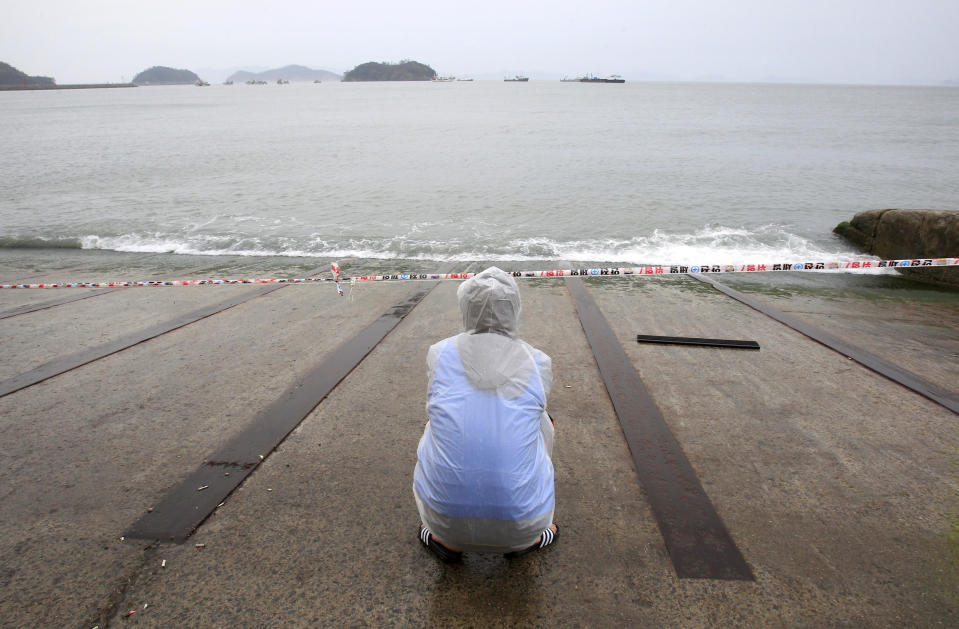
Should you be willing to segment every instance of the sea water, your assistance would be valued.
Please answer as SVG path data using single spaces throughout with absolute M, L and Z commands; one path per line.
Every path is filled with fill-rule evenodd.
M 0 255 L 49 256 L 51 247 L 65 252 L 125 252 L 144 271 L 174 269 L 179 256 L 250 262 L 292 258 L 405 271 L 451 269 L 479 261 L 517 268 L 566 268 L 590 265 L 733 263 L 855 259 L 863 255 L 831 233 L 832 227 L 862 210 L 881 208 L 958 209 L 959 201 L 959 88 L 665 83 L 585 84 L 535 80 L 525 83 L 495 81 L 142 87 L 127 89 L 0 92 L 0 115 L 4 129 L 0 162 Z

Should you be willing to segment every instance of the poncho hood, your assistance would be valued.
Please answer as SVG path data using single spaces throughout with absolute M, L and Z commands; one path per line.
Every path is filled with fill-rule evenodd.
M 463 318 L 465 332 L 473 334 L 492 332 L 515 338 L 518 332 L 518 324 L 521 308 L 521 302 L 518 287 L 514 279 L 506 272 L 496 267 L 490 267 L 462 283 L 456 292 Z

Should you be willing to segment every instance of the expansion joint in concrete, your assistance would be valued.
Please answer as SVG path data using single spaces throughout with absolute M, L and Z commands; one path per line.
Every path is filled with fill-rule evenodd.
M 84 623 L 88 627 L 99 627 L 99 629 L 107 629 L 111 623 L 124 616 L 138 606 L 129 604 L 129 596 L 138 584 L 142 584 L 144 579 L 155 574 L 157 570 L 156 561 L 159 545 L 156 541 L 144 547 L 140 560 L 122 579 L 112 590 L 105 604 L 98 610 L 96 619 Z

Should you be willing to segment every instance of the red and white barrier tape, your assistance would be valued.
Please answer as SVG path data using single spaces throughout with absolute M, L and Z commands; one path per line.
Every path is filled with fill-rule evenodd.
M 894 260 L 871 260 L 836 262 L 801 262 L 706 265 L 656 265 L 633 267 L 617 267 L 508 272 L 515 278 L 544 278 L 577 276 L 584 277 L 640 276 L 695 273 L 762 272 L 805 271 L 836 271 L 853 272 L 886 268 L 917 268 L 959 266 L 959 257 Z M 335 282 L 341 295 L 340 281 L 443 280 L 463 280 L 474 276 L 476 272 L 450 273 L 408 273 L 361 276 L 340 276 L 338 264 L 332 262 L 333 277 L 224 279 L 90 282 L 39 283 L 33 284 L 0 284 L 0 289 L 56 288 L 147 287 L 246 284 Z

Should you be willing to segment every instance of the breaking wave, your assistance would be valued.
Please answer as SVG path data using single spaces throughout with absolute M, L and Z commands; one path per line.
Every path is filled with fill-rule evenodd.
M 863 259 L 864 255 L 837 239 L 829 241 L 829 246 L 792 233 L 780 226 L 769 225 L 754 229 L 710 225 L 689 233 L 672 233 L 656 229 L 650 234 L 619 238 L 591 238 L 563 240 L 539 236 L 517 236 L 497 240 L 488 236 L 439 238 L 430 238 L 429 230 L 414 226 L 405 235 L 385 237 L 329 236 L 313 235 L 298 237 L 240 235 L 154 234 L 133 233 L 114 236 L 87 235 L 76 239 L 19 239 L 15 242 L 58 243 L 35 246 L 67 246 L 127 252 L 170 253 L 187 255 L 346 258 L 453 262 L 482 261 L 541 261 L 602 262 L 626 265 L 661 264 L 742 263 L 801 260 L 845 261 Z

